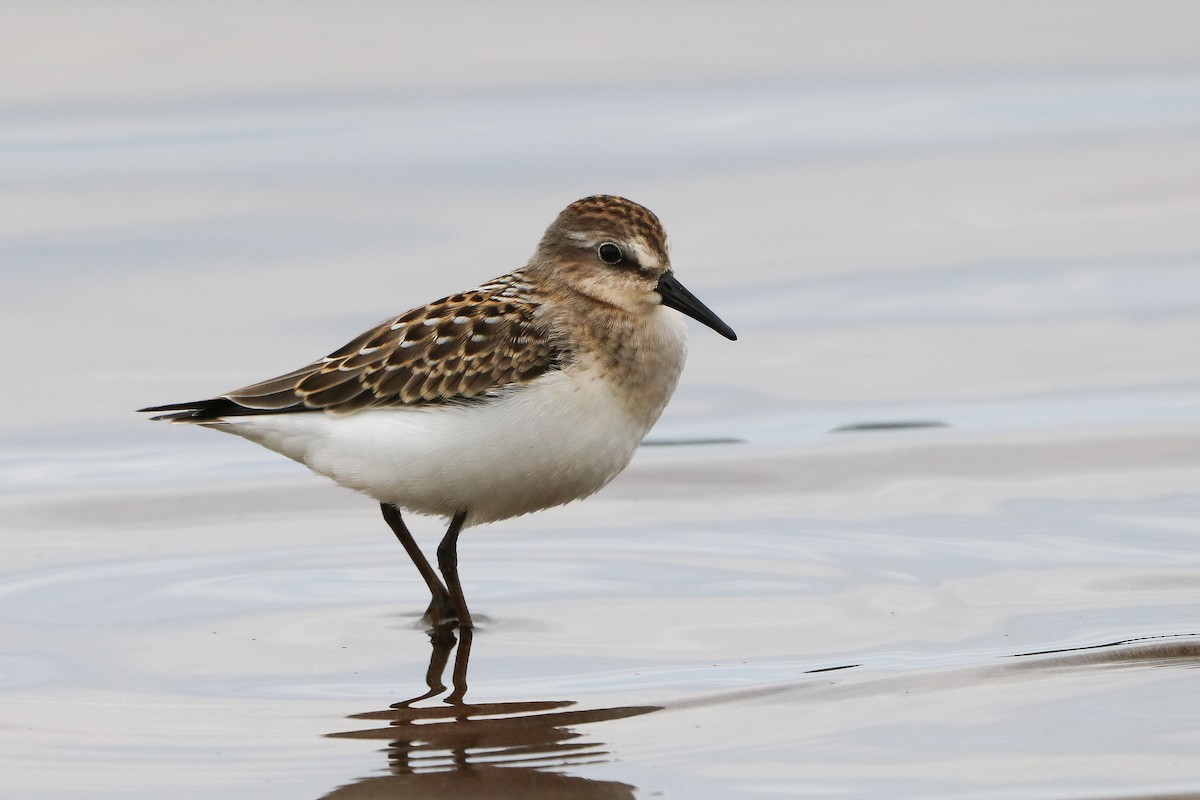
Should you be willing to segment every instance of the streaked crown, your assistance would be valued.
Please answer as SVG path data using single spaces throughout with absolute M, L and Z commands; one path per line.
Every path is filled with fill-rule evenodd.
M 666 233 L 657 216 L 647 208 L 625 198 L 611 195 L 595 195 L 573 202 L 563 210 L 547 230 L 540 247 L 545 252 L 593 249 L 610 240 L 622 249 L 629 258 L 627 266 L 635 266 L 649 273 L 660 274 L 670 268 Z

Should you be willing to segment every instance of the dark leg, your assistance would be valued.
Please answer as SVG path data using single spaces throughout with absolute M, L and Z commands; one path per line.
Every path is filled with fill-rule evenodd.
M 381 510 L 384 518 L 404 548 L 429 588 L 432 598 L 431 603 L 426 613 L 426 618 L 433 627 L 439 627 L 454 616 L 456 606 L 450 594 L 423 554 L 402 520 L 399 509 L 390 504 L 381 503 Z
M 467 514 L 465 511 L 459 511 L 452 519 L 448 530 L 437 548 L 438 563 L 449 591 L 460 629 L 471 629 L 473 625 L 460 582 L 457 563 L 457 540 Z

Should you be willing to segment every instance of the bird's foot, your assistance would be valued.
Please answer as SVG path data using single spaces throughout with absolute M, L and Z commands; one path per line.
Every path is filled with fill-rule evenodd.
M 422 621 L 433 635 L 452 635 L 455 630 L 473 628 L 469 614 L 463 619 L 450 597 L 434 597 L 431 601 L 431 602 L 423 616 Z

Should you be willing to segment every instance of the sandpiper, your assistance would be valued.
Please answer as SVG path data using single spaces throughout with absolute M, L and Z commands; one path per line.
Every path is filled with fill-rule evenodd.
M 596 195 L 570 204 L 548 228 L 528 264 L 479 287 L 418 307 L 372 328 L 324 358 L 280 376 L 209 399 L 139 409 L 146 412 L 168 412 L 152 419 L 200 425 L 243 437 L 297 461 L 340 484 L 370 496 L 420 572 L 433 596 L 425 618 L 436 629 L 473 626 L 457 570 L 457 540 L 462 529 L 570 502 L 594 494 L 623 470 L 673 393 L 686 356 L 686 330 L 678 310 L 734 341 L 736 333 L 678 282 L 670 266 L 664 229 L 653 212 L 620 196 Z M 436 551 L 443 582 L 422 553 L 401 517 L 401 510 L 449 518 L 449 526 Z

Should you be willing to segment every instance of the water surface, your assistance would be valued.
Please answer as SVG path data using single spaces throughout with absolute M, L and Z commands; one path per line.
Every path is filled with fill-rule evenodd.
M 0 789 L 13 797 L 537 797 L 556 798 L 816 796 L 1137 798 L 1200 794 L 1200 550 L 1200 53 L 1194 47 L 1192 3 L 1012 3 L 994 7 L 917 2 L 613 7 L 633 24 L 604 29 L 587 10 L 528 3 L 515 15 L 484 5 L 344 5 L 11 4 L 0 110 L 0 324 L 9 383 L 0 430 Z M 131 409 L 220 392 L 303 364 L 387 316 L 519 266 L 562 205 L 594 191 L 623 193 L 657 210 L 672 236 L 675 269 L 741 336 L 736 344 L 694 328 L 688 368 L 674 401 L 627 473 L 590 501 L 473 531 L 461 543 L 464 581 L 482 625 L 470 640 L 433 645 L 417 623 L 424 589 L 370 503 L 230 436 L 144 423 Z M 417 519 L 418 538 L 432 547 L 440 523 Z

